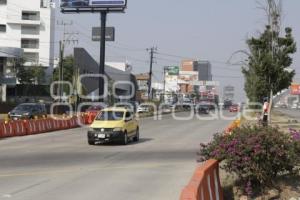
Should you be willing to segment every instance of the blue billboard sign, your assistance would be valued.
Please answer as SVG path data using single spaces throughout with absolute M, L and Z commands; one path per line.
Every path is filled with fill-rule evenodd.
M 125 8 L 127 3 L 127 0 L 61 0 L 60 7 L 63 8 L 67 9 L 70 8 L 70 9 L 75 8 L 75 9 L 82 8 Z

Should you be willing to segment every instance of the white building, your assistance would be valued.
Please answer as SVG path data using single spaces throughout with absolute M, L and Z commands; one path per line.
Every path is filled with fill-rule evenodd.
M 26 66 L 36 66 L 41 65 L 45 68 L 47 75 L 52 72 L 54 60 L 54 30 L 55 22 L 54 3 L 50 0 L 0 0 L 0 86 L 2 93 L 5 93 L 6 87 L 13 87 L 17 82 L 15 76 L 16 68 L 15 70 L 14 60 L 18 58 L 24 58 Z M 6 96 L 2 94 L 1 96 Z

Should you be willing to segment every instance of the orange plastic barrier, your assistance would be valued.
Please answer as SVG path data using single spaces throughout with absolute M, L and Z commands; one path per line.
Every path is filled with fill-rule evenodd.
M 53 123 L 53 119 L 52 119 L 48 118 L 50 119 L 45 119 L 45 123 L 47 132 L 54 131 L 55 130 L 54 127 Z
M 3 138 L 4 136 L 3 124 L 5 123 L 1 122 L 0 123 L 0 138 Z
M 3 123 L 5 122 L 1 123 L 0 122 L 1 135 L 0 135 L 2 138 L 5 137 L 10 137 L 14 136 L 14 131 L 13 124 L 11 122 L 7 123 Z
M 14 121 L 10 123 L 13 125 L 14 131 L 14 136 L 23 136 L 27 134 L 26 127 L 24 121 Z
M 62 120 L 60 120 L 61 125 L 61 129 L 68 129 L 69 127 L 68 120 L 66 119 Z
M 76 122 L 78 125 L 78 126 L 82 125 L 80 126 L 87 124 L 85 118 L 86 118 L 85 115 L 78 115 L 76 121 Z
M 27 135 L 37 134 L 39 131 L 38 126 L 35 120 L 29 120 L 24 122 L 25 124 L 26 129 L 27 133 Z
M 77 121 L 77 117 L 74 117 L 70 119 L 69 122 L 70 128 L 74 128 L 78 127 Z
M 223 200 L 223 193 L 220 182 L 219 175 L 219 166 L 218 161 L 214 160 L 208 160 L 201 166 L 197 168 L 192 178 L 189 183 L 183 190 L 181 194 L 180 200 Z
M 43 133 L 47 131 L 46 126 L 46 121 L 43 119 L 39 120 L 36 120 L 36 122 L 38 129 L 38 133 Z

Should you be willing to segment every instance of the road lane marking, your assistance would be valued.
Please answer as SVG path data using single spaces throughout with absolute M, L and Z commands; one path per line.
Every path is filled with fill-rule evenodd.
M 84 169 L 82 168 L 78 168 L 59 170 L 48 170 L 36 172 L 25 172 L 21 173 L 19 172 L 7 174 L 0 174 L 0 180 L 1 178 L 14 177 L 30 176 L 47 175 L 64 174 L 68 174 L 82 171 L 89 172 L 104 170 L 108 170 L 135 169 L 147 169 L 164 167 L 179 166 L 185 166 L 189 163 L 185 162 L 181 162 L 179 163 L 175 163 L 155 164 L 148 164 L 146 163 L 142 165 L 127 166 L 119 167 L 100 167 Z
M 41 181 L 39 182 L 25 187 L 12 192 L 9 194 L 12 196 L 25 191 L 30 189 L 41 185 L 50 181 L 51 180 L 43 180 L 45 181 Z

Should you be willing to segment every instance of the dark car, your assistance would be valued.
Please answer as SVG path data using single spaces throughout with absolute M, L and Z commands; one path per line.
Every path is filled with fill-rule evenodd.
M 209 114 L 210 110 L 210 105 L 208 104 L 198 104 L 197 106 L 196 104 L 195 111 L 196 113 L 203 114 Z
M 23 103 L 14 108 L 13 110 L 8 113 L 8 117 L 13 120 L 27 119 L 31 119 L 38 118 L 47 117 L 47 112 L 46 107 L 44 104 L 38 103 Z

